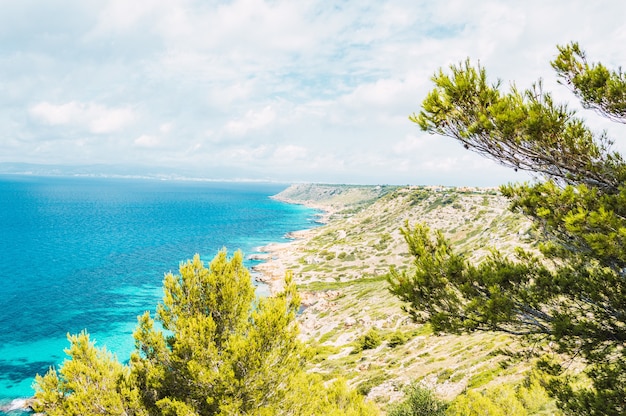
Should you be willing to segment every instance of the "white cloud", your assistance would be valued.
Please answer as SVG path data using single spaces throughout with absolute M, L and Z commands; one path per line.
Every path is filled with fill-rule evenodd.
M 393 143 L 392 148 L 394 153 L 398 155 L 415 154 L 420 151 L 425 149 L 425 147 L 434 145 L 431 137 L 419 137 L 412 135 L 407 135 L 404 139 Z
M 218 166 L 224 172 L 247 172 L 278 180 L 406 183 L 479 181 L 481 177 L 498 184 L 507 170 L 467 152 L 451 139 L 427 135 L 407 119 L 432 87 L 430 76 L 438 69 L 469 58 L 486 66 L 490 79 L 502 78 L 505 87 L 511 80 L 524 89 L 540 77 L 558 100 L 576 101 L 570 92 L 557 84 L 549 62 L 556 53 L 555 45 L 578 39 L 592 60 L 615 66 L 626 64 L 626 50 L 620 46 L 626 38 L 626 4 L 569 0 L 513 2 L 503 0 L 465 1 L 392 0 L 352 2 L 309 0 L 172 0 L 167 2 L 110 0 L 98 1 L 58 0 L 51 7 L 28 2 L 14 2 L 0 14 L 0 65 L 3 69 L 0 91 L 2 161 L 45 161 L 49 163 L 116 163 L 121 160 L 144 165 L 196 167 L 202 175 L 207 165 Z M 595 128 L 608 128 L 612 136 L 626 135 L 626 126 L 613 126 L 586 110 L 580 113 Z
M 286 162 L 292 162 L 305 159 L 308 153 L 306 148 L 300 146 L 290 145 L 283 146 L 279 146 L 274 152 L 272 157 L 278 162 L 283 164 Z
M 119 130 L 132 122 L 135 118 L 134 112 L 129 108 L 110 108 L 94 103 L 81 103 L 72 101 L 64 104 L 52 104 L 48 102 L 41 102 L 35 105 L 30 108 L 30 114 L 38 120 L 49 125 L 68 125 L 81 127 L 94 134 L 109 133 Z
M 138 147 L 145 148 L 153 148 L 159 146 L 160 142 L 160 141 L 157 137 L 149 135 L 141 135 L 141 136 L 134 140 L 134 145 Z
M 90 36 L 108 36 L 114 33 L 132 32 L 143 19 L 158 16 L 158 11 L 165 9 L 157 3 L 150 0 L 135 0 L 131 1 L 121 0 L 109 0 L 102 3 L 101 8 L 97 14 L 97 23 L 92 31 L 87 34 Z M 174 0 L 171 0 L 167 2 L 174 6 Z
M 259 130 L 265 128 L 273 123 L 276 118 L 276 114 L 271 106 L 267 106 L 259 110 L 251 110 L 247 111 L 244 117 L 229 121 L 224 127 L 224 131 L 227 135 L 236 136 L 244 136 L 249 132 Z
M 167 122 L 169 123 L 164 123 L 160 125 L 159 129 L 161 133 L 166 134 L 167 134 L 172 131 L 173 125 L 173 123 L 171 123 Z
M 379 79 L 374 82 L 360 85 L 350 94 L 341 99 L 347 102 L 352 106 L 364 108 L 387 108 L 396 105 L 399 99 L 403 94 L 404 89 L 404 84 L 401 80 L 395 79 Z
M 217 166 L 230 165 L 239 167 L 240 166 L 255 163 L 262 162 L 268 155 L 269 150 L 267 146 L 243 146 L 239 145 L 225 148 L 220 148 L 212 159 Z
M 255 89 L 255 80 L 238 81 L 238 80 L 231 83 L 226 83 L 219 85 L 212 86 L 208 93 L 209 102 L 213 105 L 218 106 L 230 106 L 235 103 L 242 102 L 252 97 Z

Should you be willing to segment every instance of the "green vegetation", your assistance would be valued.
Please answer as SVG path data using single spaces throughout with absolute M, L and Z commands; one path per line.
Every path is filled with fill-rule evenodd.
M 409 336 L 406 334 L 400 331 L 396 331 L 390 335 L 388 341 L 388 346 L 392 348 L 403 345 L 404 344 L 409 340 Z
M 368 332 L 363 335 L 356 341 L 355 346 L 355 351 L 358 352 L 365 350 L 373 349 L 378 347 L 382 342 L 382 338 L 377 329 L 371 328 Z
M 336 185 L 314 184 L 300 184 L 298 185 L 293 185 L 285 191 L 280 194 L 280 199 L 291 201 L 312 201 L 330 206 L 334 206 L 341 207 L 340 215 L 350 215 L 360 212 L 373 203 L 386 195 L 394 191 L 399 187 L 386 185 L 380 186 Z
M 509 385 L 500 385 L 483 391 L 475 390 L 470 390 L 458 396 L 450 405 L 446 414 L 450 416 L 480 416 L 484 415 L 505 416 L 512 415 L 516 416 L 539 415 L 559 415 L 561 414 L 556 408 L 535 374 L 531 374 L 523 383 L 515 388 Z
M 392 271 L 389 280 L 392 292 L 409 304 L 412 316 L 418 321 L 431 323 L 435 331 L 455 333 L 482 331 L 497 331 L 554 342 L 554 360 L 541 362 L 541 369 L 551 376 L 545 383 L 561 408 L 570 414 L 591 415 L 626 415 L 626 304 L 626 163 L 619 153 L 611 150 L 612 142 L 605 133 L 595 134 L 567 106 L 555 104 L 550 95 L 543 92 L 539 83 L 523 93 L 514 87 L 508 92 L 501 91 L 499 82 L 489 85 L 484 68 L 471 66 L 469 60 L 451 68 L 450 75 L 441 70 L 432 77 L 436 87 L 425 99 L 421 113 L 410 118 L 424 130 L 455 138 L 467 148 L 512 168 L 527 170 L 544 177 L 545 182 L 504 186 L 500 190 L 511 202 L 512 209 L 522 213 L 533 221 L 541 241 L 541 255 L 519 248 L 514 258 L 495 250 L 477 265 L 457 253 L 441 231 L 432 232 L 424 225 L 406 226 L 402 231 L 415 265 L 414 273 Z M 626 78 L 622 71 L 610 71 L 600 64 L 589 64 L 579 46 L 573 43 L 559 48 L 559 54 L 552 64 L 562 82 L 573 90 L 587 108 L 591 108 L 615 121 L 626 122 Z M 488 414 L 523 414 L 510 393 L 503 390 L 496 398 L 471 391 L 466 396 L 467 403 L 457 402 L 458 414 L 482 414 L 493 405 L 500 410 Z M 582 358 L 588 380 L 582 383 L 558 361 L 569 357 Z
M 377 374 L 362 382 L 357 386 L 357 392 L 362 395 L 366 396 L 370 393 L 371 389 L 379 385 L 384 382 L 388 378 L 383 374 Z
M 300 301 L 291 277 L 287 274 L 285 290 L 276 296 L 259 299 L 255 295 L 249 272 L 243 265 L 243 256 L 239 251 L 229 260 L 225 251 L 220 251 L 207 269 L 198 256 L 180 266 L 180 275 L 167 274 L 164 281 L 164 296 L 154 320 L 148 312 L 139 318 L 139 324 L 134 334 L 137 348 L 128 366 L 122 365 L 108 352 L 96 348 L 85 333 L 70 337 L 69 359 L 58 370 L 52 369 L 45 375 L 36 377 L 35 410 L 50 415 L 266 415 L 287 414 L 310 415 L 362 415 L 377 414 L 377 410 L 339 379 L 325 383 L 321 377 L 304 371 L 309 352 L 298 340 L 298 328 L 295 320 Z
M 412 383 L 404 389 L 405 395 L 405 399 L 401 402 L 390 406 L 388 412 L 388 416 L 445 416 L 448 405 L 436 397 L 431 391 L 416 383 Z
M 440 399 L 430 390 L 417 382 L 413 382 L 404 388 L 405 396 L 403 400 L 388 406 L 388 416 L 411 416 L 415 415 L 434 416 L 478 416 L 489 415 L 497 416 L 562 415 L 560 411 L 554 408 L 554 403 L 543 388 L 537 375 L 533 373 L 528 376 L 523 383 L 515 387 L 508 385 L 500 385 L 484 390 L 469 390 L 459 395 L 451 402 L 447 402 Z
M 476 258 L 487 255 L 487 251 L 475 250 L 486 242 L 498 241 L 503 249 L 519 244 L 518 230 L 530 228 L 524 217 L 506 211 L 506 200 L 500 195 L 484 189 L 465 189 L 411 186 L 399 188 L 375 201 L 360 211 L 332 219 L 328 224 L 312 231 L 310 238 L 293 241 L 294 261 L 284 263 L 294 274 L 307 305 L 300 318 L 304 338 L 315 346 L 315 356 L 309 361 L 310 369 L 326 379 L 342 376 L 361 393 L 382 407 L 399 399 L 398 386 L 412 380 L 421 383 L 444 385 L 442 399 L 451 400 L 466 388 L 470 382 L 483 389 L 494 383 L 519 384 L 530 366 L 518 360 L 505 369 L 501 368 L 502 357 L 495 355 L 500 349 L 519 348 L 510 338 L 495 334 L 472 334 L 455 337 L 441 337 L 434 334 L 430 325 L 415 324 L 409 320 L 401 308 L 403 303 L 388 291 L 387 276 L 390 265 L 398 271 L 409 270 L 412 257 L 407 253 L 406 244 L 399 230 L 406 219 L 419 218 L 435 225 Z M 361 349 L 359 344 L 371 328 L 377 328 L 382 342 L 374 349 Z M 453 202 L 428 210 L 433 201 L 441 198 L 445 193 Z M 388 247 L 382 251 L 374 247 L 383 239 Z M 326 261 L 324 252 L 336 252 L 336 258 Z M 416 202 L 411 196 L 420 192 L 424 199 Z M 475 214 L 482 210 L 481 218 L 475 218 Z M 488 376 L 478 377 L 483 372 Z
M 35 385 L 36 391 L 36 397 L 35 410 L 52 416 L 109 414 L 114 415 L 147 415 L 146 411 L 142 409 L 139 392 L 133 385 L 129 368 L 119 363 L 113 355 L 104 349 L 97 349 L 91 341 L 88 334 L 84 332 L 78 335 L 68 336 L 70 347 L 64 351 L 71 357 L 61 367 L 58 372 L 53 368 L 43 377 L 37 376 Z
M 306 240 L 287 267 L 296 276 L 306 307 L 299 311 L 299 297 L 290 276 L 283 292 L 265 300 L 255 298 L 239 252 L 230 261 L 222 251 L 207 269 L 197 257 L 180 267 L 180 275 L 168 275 L 164 283 L 165 295 L 155 316 L 143 315 L 135 334 L 137 350 L 127 366 L 103 349 L 96 348 L 86 333 L 69 336 L 68 361 L 36 379 L 36 409 L 51 415 L 175 415 L 240 414 L 355 415 L 376 414 L 372 400 L 392 415 L 425 414 L 520 414 L 537 415 L 560 414 L 544 387 L 560 400 L 560 406 L 571 414 L 621 414 L 623 407 L 624 365 L 624 254 L 626 190 L 621 186 L 626 170 L 618 154 L 609 152 L 604 136 L 596 137 L 566 110 L 542 95 L 504 93 L 486 83 L 483 69 L 474 70 L 468 63 L 454 69 L 452 78 L 439 73 L 440 90 L 430 98 L 439 106 L 424 111 L 428 130 L 458 128 L 467 147 L 494 157 L 487 149 L 505 149 L 505 164 L 546 174 L 548 181 L 542 184 L 503 187 L 504 196 L 496 191 L 439 187 L 361 187 L 321 185 L 296 185 L 284 197 L 293 201 L 313 201 L 333 208 L 333 220 Z M 568 46 L 554 64 L 567 82 L 567 62 L 573 62 L 572 82 L 598 66 L 587 67 L 575 44 Z M 532 353 L 553 358 L 539 363 L 543 372 L 528 376 L 531 366 L 517 334 L 531 336 Z M 602 70 L 582 83 L 597 93 L 578 94 L 586 101 L 602 90 L 599 80 L 616 83 L 621 76 Z M 562 373 L 561 363 L 570 353 L 586 359 L 587 374 Z M 576 166 L 558 172 L 548 166 L 570 160 Z M 527 239 L 542 235 L 547 238 L 540 247 Z M 402 310 L 403 304 L 421 323 L 411 322 Z M 616 114 L 614 85 L 610 113 Z M 296 310 L 300 313 L 301 333 L 296 327 Z M 572 359 L 570 369 L 582 368 L 580 362 Z M 531 230 L 525 216 L 533 219 L 537 228 Z M 516 213 L 503 209 L 512 200 Z M 387 291 L 389 279 L 398 298 Z M 430 225 L 408 226 L 417 219 Z M 487 244 L 498 245 L 494 252 L 484 248 Z M 446 88 L 462 92 L 446 96 Z M 398 390 L 408 382 L 403 398 Z

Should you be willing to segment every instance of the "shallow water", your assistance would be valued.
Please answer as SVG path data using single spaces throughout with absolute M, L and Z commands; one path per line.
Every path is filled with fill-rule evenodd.
M 133 345 L 132 335 L 138 315 L 154 308 L 161 296 L 161 283 L 165 272 L 177 270 L 179 263 L 198 253 L 208 261 L 224 246 L 231 252 L 239 248 L 248 256 L 255 248 L 276 241 L 282 241 L 287 232 L 313 227 L 314 210 L 272 200 L 267 197 L 284 189 L 286 185 L 247 183 L 178 182 L 148 180 L 0 176 L 0 264 L 4 280 L 0 290 L 0 407 L 14 399 L 32 396 L 32 378 L 65 359 L 63 351 L 67 346 L 66 334 L 87 330 L 100 347 L 104 345 L 122 360 L 128 359 Z

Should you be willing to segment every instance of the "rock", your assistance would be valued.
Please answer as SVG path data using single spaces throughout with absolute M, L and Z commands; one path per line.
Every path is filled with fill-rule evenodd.
M 305 260 L 307 264 L 311 265 L 316 264 L 320 264 L 322 261 L 319 257 L 313 256 L 308 256 Z
M 0 407 L 0 412 L 6 413 L 14 411 L 33 411 L 34 398 L 20 398 L 13 400 L 9 403 Z
M 329 300 L 332 300 L 337 298 L 341 296 L 342 292 L 338 290 L 328 290 L 322 293 L 323 297 Z
M 266 261 L 271 259 L 271 254 L 265 253 L 260 253 L 258 254 L 252 254 L 248 256 L 248 258 L 249 260 Z
M 410 382 L 405 380 L 404 382 L 397 380 L 387 380 L 381 384 L 372 388 L 368 394 L 368 399 L 376 401 L 374 400 L 385 398 L 385 401 L 391 402 L 395 402 L 400 400 L 403 398 L 404 394 L 400 386 L 400 385 Z
M 359 324 L 367 328 L 372 327 L 372 322 L 370 317 L 368 316 L 364 316 L 366 317 L 359 318 L 358 321 Z

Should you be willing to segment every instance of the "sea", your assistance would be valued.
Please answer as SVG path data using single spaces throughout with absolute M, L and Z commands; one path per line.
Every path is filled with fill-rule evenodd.
M 63 349 L 68 347 L 67 335 L 86 330 L 99 347 L 105 347 L 124 362 L 128 360 L 134 345 L 132 334 L 139 315 L 155 309 L 162 296 L 162 281 L 167 272 L 177 272 L 180 263 L 198 254 L 208 263 L 220 249 L 226 248 L 231 255 L 237 249 L 243 250 L 248 268 L 258 263 L 248 257 L 259 252 L 259 248 L 272 242 L 286 242 L 288 232 L 315 227 L 318 212 L 304 206 L 282 203 L 269 197 L 288 187 L 284 184 L 248 182 L 172 181 L 149 179 L 67 177 L 43 177 L 0 174 L 0 367 L 0 415 L 22 414 L 10 409 L 34 394 L 32 383 L 36 374 L 44 374 L 52 366 L 59 366 L 66 357 Z M 267 294 L 267 288 L 259 286 L 256 291 L 262 296 Z

